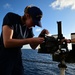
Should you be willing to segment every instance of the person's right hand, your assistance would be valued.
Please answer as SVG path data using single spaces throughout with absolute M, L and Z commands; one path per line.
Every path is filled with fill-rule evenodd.
M 42 35 L 49 34 L 49 31 L 47 29 L 43 29 L 39 35 L 39 37 L 42 37 Z

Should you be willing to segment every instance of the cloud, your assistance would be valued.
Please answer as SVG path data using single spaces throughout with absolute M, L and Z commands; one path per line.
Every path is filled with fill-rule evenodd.
M 41 31 L 41 28 L 38 28 L 34 31 L 39 32 Z
M 52 8 L 60 10 L 65 8 L 69 7 L 73 10 L 75 10 L 75 0 L 57 0 L 53 2 L 50 4 L 50 8 L 51 6 Z
M 2 6 L 6 9 L 12 9 L 11 5 L 8 3 L 6 3 L 6 4 Z

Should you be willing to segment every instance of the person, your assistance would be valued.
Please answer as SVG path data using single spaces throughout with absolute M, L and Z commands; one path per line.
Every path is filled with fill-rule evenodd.
M 36 49 L 36 47 L 44 41 L 44 38 L 40 36 L 43 34 L 47 34 L 49 33 L 47 29 L 43 29 L 39 35 L 38 37 L 34 37 L 33 30 L 32 31 L 33 27 L 37 26 L 42 27 L 41 23 L 41 19 L 43 15 L 43 14 L 40 8 L 35 6 L 27 6 L 24 10 L 24 14 L 25 15 L 21 16 L 17 14 L 12 12 L 8 12 L 3 19 L 2 30 L 0 40 L 0 75 L 24 75 L 24 69 L 23 67 L 21 53 L 22 55 L 21 50 L 22 46 L 28 44 L 30 45 L 32 49 Z
M 75 43 L 75 39 L 66 39 L 66 38 L 62 40 L 62 42 L 65 41 L 68 43 Z
M 70 44 L 71 42 L 72 46 L 72 49 L 70 50 L 69 51 L 67 54 L 65 61 L 66 59 L 66 61 L 72 63 L 70 62 L 75 63 L 75 44 L 74 44 L 75 42 L 75 38 L 70 39 L 64 38 L 64 40 L 63 38 L 61 42 L 66 41 L 66 43 Z

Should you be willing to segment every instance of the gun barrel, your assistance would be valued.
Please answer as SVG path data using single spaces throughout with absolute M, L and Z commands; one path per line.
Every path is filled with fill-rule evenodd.
M 61 21 L 57 22 L 58 27 L 57 25 L 58 29 L 58 38 L 61 39 L 63 37 L 62 32 Z

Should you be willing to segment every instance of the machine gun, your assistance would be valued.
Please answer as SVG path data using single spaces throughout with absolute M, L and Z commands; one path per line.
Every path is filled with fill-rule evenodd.
M 68 49 L 66 41 L 63 41 L 61 44 L 61 40 L 64 39 L 62 32 L 61 25 L 61 21 L 59 21 L 58 23 L 57 21 L 58 29 L 58 33 L 55 37 L 55 35 L 49 36 L 47 36 L 44 34 L 41 36 L 44 37 L 45 40 L 44 41 L 41 45 L 40 43 L 40 48 L 38 49 L 38 53 L 42 53 L 53 54 L 59 50 L 60 50 L 60 52 L 64 51 L 60 49 L 64 48 L 67 52 L 68 50 Z
M 57 35 L 47 36 L 45 34 L 41 36 L 45 38 L 44 42 L 41 44 L 40 43 L 40 48 L 38 49 L 38 53 L 52 54 L 53 61 L 55 61 L 60 62 L 58 66 L 60 69 L 60 75 L 65 75 L 65 70 L 67 67 L 65 63 L 66 62 L 71 63 L 75 63 L 75 59 L 72 59 L 75 57 L 71 58 L 70 58 L 72 54 L 71 55 L 71 51 L 68 50 L 68 45 L 66 41 L 61 42 L 63 38 L 64 39 L 65 38 L 62 33 L 61 21 L 59 21 L 58 23 L 57 21 L 58 29 L 58 34 Z M 75 46 L 75 45 L 74 44 L 74 46 Z

